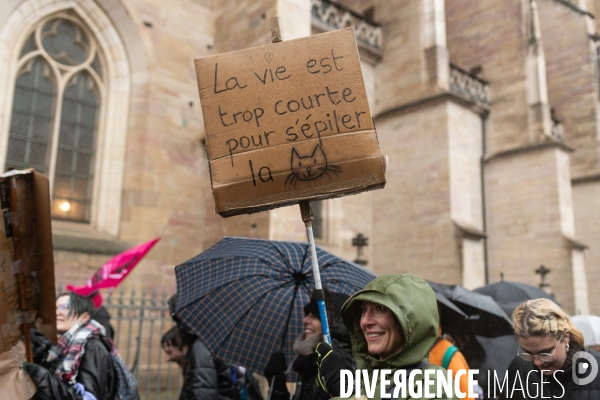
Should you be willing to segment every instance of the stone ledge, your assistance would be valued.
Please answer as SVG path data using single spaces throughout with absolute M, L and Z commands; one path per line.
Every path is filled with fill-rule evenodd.
M 130 247 L 129 244 L 118 240 L 114 237 L 97 231 L 89 224 L 52 219 L 52 237 L 54 250 L 88 254 L 107 255 L 115 255 L 126 250 Z
M 595 174 L 573 178 L 571 180 L 572 185 L 576 185 L 590 183 L 599 182 L 600 180 L 600 173 L 596 174 Z
M 567 7 L 581 14 L 590 16 L 591 18 L 595 18 L 594 14 L 590 13 L 590 12 L 581 8 L 575 4 L 568 0 L 554 0 L 554 1 L 566 6 Z
M 111 240 L 96 238 L 77 236 L 74 234 L 52 234 L 53 246 L 54 251 L 65 251 L 79 253 L 103 255 L 108 255 L 113 256 L 127 250 L 130 246 L 126 243 L 115 240 Z
M 487 238 L 487 234 L 482 230 L 472 224 L 468 222 L 452 218 L 452 221 L 456 227 L 460 230 L 465 238 L 476 240 Z
M 563 237 L 566 239 L 569 244 L 573 248 L 577 250 L 581 250 L 581 251 L 589 249 L 589 246 L 567 234 L 563 233 Z
M 520 147 L 498 152 L 490 155 L 484 159 L 486 163 L 501 158 L 517 155 L 521 155 L 527 153 L 556 147 L 561 149 L 567 152 L 574 152 L 575 150 L 562 142 L 552 139 L 548 140 L 548 141 L 531 145 L 525 146 Z
M 380 119 L 389 116 L 403 113 L 426 106 L 428 106 L 445 101 L 451 101 L 466 108 L 471 110 L 476 113 L 483 116 L 487 115 L 489 111 L 477 105 L 469 99 L 454 92 L 442 92 L 428 97 L 422 98 L 412 102 L 406 103 L 400 105 L 380 112 L 373 117 L 375 119 Z

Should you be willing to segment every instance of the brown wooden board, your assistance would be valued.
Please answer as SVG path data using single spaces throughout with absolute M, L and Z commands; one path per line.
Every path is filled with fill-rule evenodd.
M 0 226 L 0 352 L 9 351 L 23 335 L 22 328 L 23 320 L 36 326 L 49 338 L 56 343 L 56 319 L 54 269 L 50 215 L 50 202 L 48 178 L 32 170 L 24 171 L 11 171 L 12 176 L 3 175 L 0 179 L 0 210 L 3 219 Z M 10 180 L 16 180 L 16 205 L 11 208 Z M 25 293 L 20 293 L 17 278 L 18 271 L 23 271 L 25 286 Z M 18 232 L 21 257 L 17 259 L 14 245 L 17 232 Z M 27 312 L 23 314 L 19 300 L 24 294 L 27 305 Z M 10 210 L 17 209 L 16 213 Z
M 385 161 L 381 154 L 365 90 L 354 32 L 352 27 L 332 32 L 279 43 L 197 59 L 195 63 L 206 134 L 206 143 L 216 212 L 225 217 L 239 214 L 256 212 L 297 203 L 304 200 L 337 197 L 385 187 Z

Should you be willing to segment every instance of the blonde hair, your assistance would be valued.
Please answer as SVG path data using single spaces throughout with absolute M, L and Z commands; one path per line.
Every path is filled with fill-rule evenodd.
M 570 335 L 570 340 L 574 341 L 580 348 L 584 348 L 584 341 L 582 333 L 572 324 L 567 313 L 555 303 L 548 299 L 539 298 L 541 299 L 528 300 L 519 305 L 514 311 L 512 315 L 512 321 L 515 334 L 519 337 L 527 338 L 533 336 L 551 336 L 558 340 L 564 332 L 568 331 Z

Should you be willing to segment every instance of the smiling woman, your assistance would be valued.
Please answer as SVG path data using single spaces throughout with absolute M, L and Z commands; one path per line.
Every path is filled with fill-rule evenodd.
M 409 392 L 409 398 L 427 398 L 446 399 L 453 398 L 454 391 L 452 381 L 448 386 L 448 390 L 438 390 L 437 381 L 430 376 L 446 372 L 443 368 L 428 362 L 428 353 L 436 340 L 438 329 L 438 314 L 435 294 L 427 282 L 422 279 L 409 274 L 381 276 L 369 283 L 366 287 L 349 298 L 342 308 L 343 323 L 350 331 L 353 353 L 357 370 L 362 370 L 361 376 L 369 376 L 369 384 L 366 379 L 361 380 L 359 393 L 366 394 L 369 399 L 389 398 L 392 393 L 397 393 L 401 385 L 397 387 L 393 381 L 377 378 L 379 372 L 388 370 L 389 377 L 404 373 L 407 378 L 413 370 L 423 370 L 404 383 L 405 393 Z M 321 366 L 320 373 L 325 376 L 325 388 L 331 393 L 327 380 L 328 371 L 327 358 L 335 359 L 335 348 L 319 361 Z M 319 344 L 317 351 L 321 350 L 323 344 Z
M 582 334 L 571 322 L 568 315 L 553 301 L 546 299 L 527 300 L 516 308 L 512 316 L 513 326 L 520 348 L 518 355 L 510 364 L 508 372 L 508 382 L 502 398 L 513 399 L 548 398 L 579 399 L 600 399 L 600 378 L 597 373 L 600 357 L 595 353 L 591 353 L 584 348 L 584 342 Z
M 57 332 L 61 335 L 57 345 L 36 350 L 34 342 L 35 363 L 24 363 L 23 368 L 31 377 L 37 388 L 36 399 L 54 399 L 73 400 L 86 399 L 107 400 L 116 398 L 117 393 L 121 394 L 122 386 L 118 380 L 122 377 L 117 372 L 115 365 L 124 365 L 113 343 L 106 337 L 104 327 L 91 318 L 95 306 L 91 299 L 72 293 L 65 293 L 58 296 L 56 303 Z M 137 396 L 137 388 L 131 387 L 134 392 Z M 134 395 L 133 400 L 140 398 Z
M 88 322 L 91 316 L 92 305 L 91 310 L 86 310 L 89 305 L 87 299 L 80 296 L 75 297 L 73 301 L 68 293 L 58 297 L 56 301 L 56 309 L 57 333 L 61 335 L 70 330 L 73 326 L 79 322 L 86 323 Z
M 361 330 L 367 342 L 368 350 L 370 354 L 378 356 L 382 360 L 390 357 L 403 349 L 405 344 L 405 338 L 399 323 L 390 309 L 382 305 L 368 301 L 364 301 L 360 306 L 361 314 L 359 324 Z

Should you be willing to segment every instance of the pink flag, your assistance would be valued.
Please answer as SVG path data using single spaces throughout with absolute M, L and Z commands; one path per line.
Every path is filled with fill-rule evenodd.
M 106 288 L 116 288 L 120 283 L 133 269 L 137 264 L 154 245 L 161 238 L 157 238 L 127 250 L 117 255 L 104 264 L 88 281 L 85 286 L 75 287 L 71 285 L 67 285 L 67 290 L 83 296 L 88 296 L 95 291 Z

